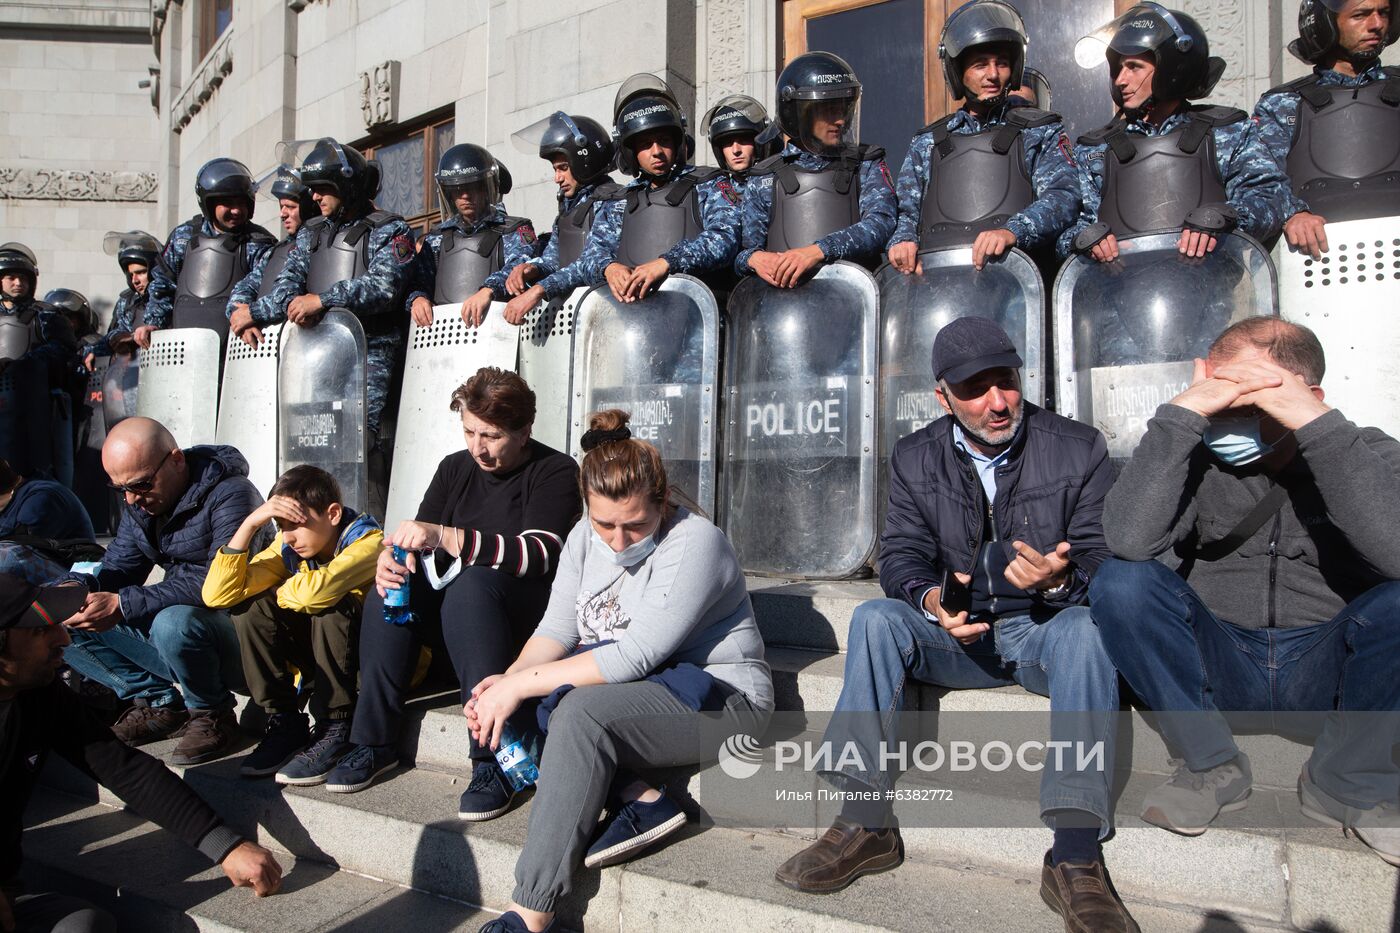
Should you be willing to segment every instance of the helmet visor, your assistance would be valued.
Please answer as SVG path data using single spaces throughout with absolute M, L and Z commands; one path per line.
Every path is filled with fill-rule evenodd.
M 800 100 L 796 102 L 799 131 L 798 144 L 804 149 L 812 153 L 830 155 L 855 146 L 859 141 L 859 90 L 847 91 L 848 96 L 832 99 Z
M 739 118 L 760 126 L 767 118 L 767 112 L 759 102 L 745 95 L 730 95 L 723 98 L 704 115 L 700 128 L 704 136 L 712 136 L 712 128 L 718 123 L 720 132 L 727 131 L 729 121 Z
M 1081 68 L 1092 69 L 1104 63 L 1109 49 L 1121 55 L 1150 53 L 1167 41 L 1179 38 L 1173 27 L 1176 18 L 1157 3 L 1140 3 L 1079 40 L 1075 47 L 1075 61 Z M 1180 35 L 1185 38 L 1184 30 Z
M 285 197 L 296 199 L 298 195 L 298 188 L 306 188 L 297 170 L 285 164 L 279 164 L 255 180 L 255 186 L 258 196 L 276 202 Z
M 469 223 L 478 223 L 490 215 L 494 207 L 501 199 L 499 179 L 494 168 L 490 173 L 478 180 L 467 183 L 450 182 L 438 184 L 440 215 L 441 222 L 445 222 L 457 217 L 468 219 L 463 209 L 470 211 Z M 458 202 L 466 195 L 460 206 Z
M 650 73 L 640 73 L 631 76 L 622 83 L 615 97 L 613 112 L 615 122 L 626 102 L 638 96 L 657 96 L 665 98 L 675 105 L 677 110 L 680 110 L 679 102 L 669 85 L 662 78 Z
M 589 140 L 569 115 L 559 110 L 521 129 L 511 136 L 512 143 L 519 151 L 535 156 L 543 149 L 558 148 L 562 150 L 567 146 L 576 149 L 587 148 Z
M 163 250 L 159 241 L 152 235 L 143 231 L 134 230 L 125 232 L 115 231 L 110 231 L 105 234 L 103 241 L 103 248 L 105 253 L 110 256 L 117 257 L 123 251 L 128 249 L 148 251 L 158 254 Z
M 290 167 L 305 179 L 305 183 L 309 185 L 319 182 L 332 183 L 343 185 L 355 175 L 354 168 L 341 144 L 330 138 L 282 141 L 276 148 L 276 159 L 282 165 Z
M 979 45 L 995 42 L 1019 41 L 1023 45 L 1026 41 L 1026 30 L 1020 14 L 1012 7 L 997 0 L 981 0 L 966 5 L 957 10 L 947 23 L 942 42 L 944 50 L 950 59 L 956 59 L 969 49 Z
M 1039 70 L 1029 67 L 1025 67 L 1021 87 L 1012 89 L 1011 93 L 1028 101 L 1036 108 L 1047 111 L 1052 109 L 1053 97 L 1051 85 L 1046 77 Z

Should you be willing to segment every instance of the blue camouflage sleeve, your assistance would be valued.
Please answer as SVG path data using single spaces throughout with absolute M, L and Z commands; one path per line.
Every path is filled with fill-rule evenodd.
M 258 261 L 250 266 L 250 271 L 236 284 L 231 292 L 227 307 L 226 312 L 230 317 L 238 304 L 251 304 L 256 298 L 258 290 L 261 286 L 262 278 L 272 251 L 268 249 Z
M 506 281 L 514 268 L 522 263 L 535 258 L 539 249 L 539 242 L 531 222 L 525 221 L 503 239 L 503 256 L 501 268 L 487 276 L 484 282 L 484 287 L 491 289 L 495 301 L 506 301 L 510 297 L 505 287 Z
M 895 228 L 897 211 L 894 184 L 885 161 L 881 159 L 862 162 L 860 172 L 860 194 L 859 203 L 861 219 L 856 223 L 819 239 L 816 244 L 822 251 L 829 263 L 845 259 L 877 259 L 882 253 Z
M 123 291 L 115 301 L 113 311 L 106 331 L 97 342 L 92 345 L 90 352 L 96 357 L 110 356 L 112 352 L 110 338 L 114 333 L 129 333 L 131 328 L 130 291 Z
M 671 274 L 701 274 L 731 266 L 739 246 L 739 208 L 742 198 L 730 180 L 720 175 L 696 186 L 696 194 L 700 202 L 700 215 L 703 231 L 694 237 L 680 241 L 661 256 L 669 263 Z
M 766 248 L 772 205 L 772 194 L 775 175 L 771 174 L 752 175 L 745 184 L 740 211 L 740 248 L 734 262 L 734 271 L 741 276 L 751 274 L 750 260 L 754 253 Z
M 1022 137 L 1027 168 L 1032 180 L 1036 198 L 1033 203 L 1010 219 L 1006 226 L 1016 237 L 1018 247 L 1032 249 L 1054 241 L 1062 232 L 1074 223 L 1080 209 L 1080 184 L 1072 157 L 1070 143 L 1061 123 L 1026 129 Z
M 295 244 L 289 252 L 285 263 L 268 293 L 250 304 L 250 313 L 256 324 L 263 325 L 285 322 L 287 308 L 292 299 L 304 293 L 308 269 L 312 231 L 304 226 L 297 232 Z
M 416 258 L 412 231 L 402 219 L 395 219 L 371 231 L 369 238 L 369 263 L 367 271 L 361 276 L 334 284 L 319 295 L 324 307 L 343 307 L 361 318 L 388 314 L 398 314 L 403 310 L 396 300 L 409 288 L 409 277 Z
M 546 277 L 559 271 L 558 220 L 557 216 L 552 226 L 550 237 L 543 251 L 532 259 L 527 260 L 541 269 Z
M 148 299 L 144 322 L 155 327 L 168 327 L 172 318 L 173 302 L 176 292 L 176 283 L 193 229 L 188 221 L 177 226 L 171 233 L 159 261 L 154 264 L 147 292 Z
M 435 283 L 442 233 L 437 228 L 425 235 L 409 270 L 409 290 L 404 305 L 405 312 L 411 312 L 412 303 L 421 296 L 432 303 L 435 292 Z
M 1057 253 L 1062 259 L 1072 252 L 1074 239 L 1084 229 L 1097 221 L 1101 201 L 1106 145 L 1094 145 L 1075 145 L 1074 150 L 1074 162 L 1081 204 L 1078 218 L 1060 235 L 1057 245 Z
M 1238 229 L 1260 241 L 1270 239 L 1281 229 L 1290 198 L 1288 181 L 1264 143 L 1253 120 L 1244 120 L 1238 123 L 1214 128 L 1218 165 L 1225 182 L 1228 202 L 1240 215 Z
M 928 185 L 933 134 L 926 131 L 915 136 L 906 155 L 897 180 L 897 218 L 894 232 L 886 245 L 886 250 L 900 243 L 917 242 L 923 195 Z
M 560 297 L 579 287 L 599 284 L 604 281 L 604 271 L 615 259 L 620 236 L 625 200 L 608 200 L 598 205 L 593 222 L 578 260 L 545 278 L 539 283 L 548 298 Z
M 1281 92 L 1263 96 L 1255 107 L 1254 118 L 1260 139 L 1271 154 L 1279 171 L 1287 178 L 1287 164 L 1295 138 L 1297 116 L 1300 98 L 1296 93 Z M 1291 179 L 1287 186 L 1288 202 L 1284 210 L 1284 219 L 1291 217 L 1296 213 L 1310 211 L 1308 204 L 1294 193 Z

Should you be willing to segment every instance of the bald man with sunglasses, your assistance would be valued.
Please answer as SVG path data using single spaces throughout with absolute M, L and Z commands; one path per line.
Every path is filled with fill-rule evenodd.
M 120 525 L 96 575 L 72 574 L 90 590 L 81 609 L 65 621 L 73 642 L 65 651 L 66 662 L 81 674 L 107 686 L 132 705 L 112 729 L 120 739 L 134 746 L 181 734 L 172 760 L 182 766 L 212 760 L 228 752 L 238 737 L 232 690 L 244 688 L 237 635 L 227 612 L 205 608 L 201 591 L 210 560 L 264 500 L 248 478 L 248 463 L 235 448 L 223 446 L 180 448 L 168 430 L 156 421 L 140 417 L 123 420 L 108 436 L 102 450 L 103 468 L 125 500 Z M 146 584 L 157 564 L 165 573 L 160 583 Z

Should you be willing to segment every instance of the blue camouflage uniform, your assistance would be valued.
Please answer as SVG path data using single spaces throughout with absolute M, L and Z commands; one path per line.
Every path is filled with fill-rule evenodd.
M 541 268 L 547 277 L 559 271 L 558 216 L 573 210 L 586 200 L 591 197 L 598 187 L 597 183 L 592 185 L 581 186 L 573 197 L 560 197 L 560 207 L 552 226 L 550 239 L 542 253 L 533 257 L 527 261 Z M 598 205 L 594 205 L 593 212 L 595 219 Z
M 236 306 L 242 304 L 250 305 L 256 300 L 258 292 L 261 287 L 264 272 L 274 250 L 269 249 L 250 267 L 250 271 L 231 290 L 227 308 L 227 313 L 231 316 Z
M 145 307 L 146 296 L 127 287 L 119 296 L 114 306 L 107 332 L 91 346 L 89 351 L 96 357 L 110 356 L 112 352 L 110 340 L 113 335 L 119 333 L 130 334 L 134 329 L 133 325 L 137 311 Z
M 203 237 L 214 237 L 220 234 L 207 218 L 199 217 L 182 223 L 172 230 L 162 254 L 161 260 L 153 265 L 147 292 L 147 305 L 143 323 L 160 328 L 170 327 L 174 300 L 176 295 L 178 279 L 189 243 L 196 232 Z M 250 237 L 243 245 L 246 267 L 251 270 L 260 267 L 276 242 L 275 238 L 262 227 L 249 222 L 243 231 L 253 234 L 261 233 L 263 237 Z
M 489 216 L 469 226 L 459 214 L 440 224 L 424 237 L 412 275 L 410 292 L 405 302 L 405 309 L 409 310 L 416 297 L 424 297 L 433 302 L 439 253 L 443 231 L 449 227 L 465 238 L 474 235 L 490 223 L 502 223 L 508 215 L 503 204 L 497 203 Z M 487 276 L 482 286 L 491 289 L 494 300 L 505 301 L 510 298 L 504 285 L 512 270 L 518 265 L 535 257 L 539 251 L 538 241 L 532 224 L 526 220 L 513 231 L 502 238 L 503 255 L 501 268 Z
M 1279 169 L 1252 119 L 1212 128 L 1218 170 L 1224 182 L 1229 205 L 1239 213 L 1238 230 L 1261 241 L 1272 238 L 1281 228 L 1289 187 L 1288 179 Z M 1072 253 L 1074 240 L 1080 231 L 1097 221 L 1104 175 L 1106 143 L 1091 145 L 1077 144 L 1074 151 L 1083 205 L 1078 220 L 1060 235 L 1057 252 L 1063 257 Z M 1168 117 L 1159 126 L 1133 119 L 1125 128 L 1127 133 L 1152 137 L 1168 134 L 1190 121 L 1189 110 L 1181 110 Z
M 394 376 L 401 362 L 406 318 L 402 304 L 415 258 L 412 232 L 406 222 L 397 217 L 371 230 L 368 236 L 368 267 L 365 275 L 336 283 L 319 295 L 325 309 L 344 308 L 361 320 L 367 335 L 367 429 L 377 438 L 381 414 L 392 388 Z M 296 241 L 269 294 L 250 303 L 250 312 L 255 323 L 263 325 L 284 322 L 291 300 L 305 293 L 312 243 L 318 228 L 304 225 L 296 234 Z M 328 238 L 336 228 L 334 224 L 324 228 Z
M 883 158 L 861 161 L 859 201 L 861 219 L 856 223 L 819 239 L 816 244 L 822 251 L 828 263 L 846 259 L 870 265 L 877 264 L 888 240 L 895 229 L 897 208 L 895 192 L 889 171 Z M 741 249 L 734 262 L 734 270 L 741 276 L 753 273 L 748 261 L 755 251 L 766 250 L 772 209 L 774 174 L 749 174 L 743 196 Z M 835 163 L 837 159 L 810 153 L 788 142 L 781 154 L 785 157 L 797 156 L 793 164 L 804 170 L 817 171 Z
M 1015 235 L 1017 247 L 1028 251 L 1053 244 L 1057 236 L 1076 220 L 1080 207 L 1079 180 L 1071 156 L 1071 146 L 1061 121 L 1046 126 L 1025 128 L 1021 135 L 1026 172 L 1031 179 L 1036 200 L 1008 221 L 1005 227 Z M 922 200 L 928 186 L 934 135 L 930 130 L 914 136 L 899 174 L 897 185 L 898 219 L 886 249 L 905 242 L 918 242 Z M 985 122 L 970 109 L 964 108 L 953 115 L 946 124 L 949 134 L 970 136 L 1005 123 L 1006 110 L 1002 109 Z
M 28 297 L 16 300 L 8 299 L 0 300 L 0 316 L 18 315 L 33 305 L 39 310 L 33 322 L 37 327 L 38 344 L 32 345 L 20 359 L 38 361 L 47 365 L 54 387 L 59 387 L 61 376 L 73 364 L 77 350 L 77 342 L 67 317 L 52 305 Z
M 1260 138 L 1272 155 L 1279 170 L 1286 175 L 1288 161 L 1294 141 L 1300 96 L 1296 91 L 1277 91 L 1263 96 L 1255 107 L 1254 116 Z M 1325 87 L 1356 88 L 1387 80 L 1383 65 L 1378 61 L 1371 68 L 1357 76 L 1345 75 L 1331 69 L 1315 68 L 1314 73 L 1318 75 L 1318 85 Z M 1299 198 L 1289 183 L 1286 187 L 1288 203 L 1282 214 L 1285 220 L 1297 213 L 1310 210 L 1306 202 Z
M 669 262 L 671 274 L 702 275 L 728 268 L 738 247 L 739 223 L 737 208 L 741 196 L 727 178 L 716 174 L 696 185 L 695 193 L 699 200 L 700 217 L 703 231 L 695 237 L 682 240 L 660 256 Z M 628 192 L 650 184 L 650 178 L 644 175 L 618 190 L 613 199 L 600 202 L 595 210 L 594 221 L 579 259 L 538 282 L 549 299 L 566 295 L 577 287 L 596 285 L 605 281 L 604 271 L 615 259 L 620 237 Z M 697 166 L 686 166 L 673 178 L 679 178 L 697 171 Z

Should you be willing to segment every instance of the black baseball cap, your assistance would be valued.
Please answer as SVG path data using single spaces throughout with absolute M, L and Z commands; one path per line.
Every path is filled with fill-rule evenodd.
M 39 586 L 32 585 L 22 578 L 11 574 L 0 574 L 0 629 L 21 628 L 38 628 L 62 623 L 81 609 L 88 594 L 87 588 L 79 584 Z
M 955 320 L 941 329 L 935 339 L 932 352 L 932 367 L 935 378 L 952 383 L 962 382 L 983 371 L 995 368 L 1021 369 L 1023 361 L 1008 335 L 994 322 L 983 317 L 969 316 Z

